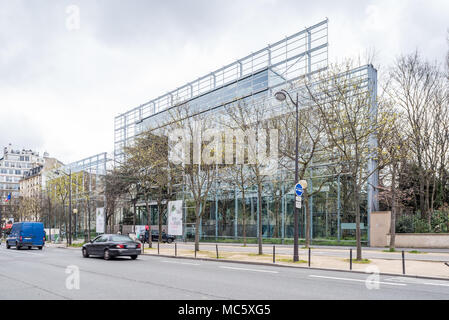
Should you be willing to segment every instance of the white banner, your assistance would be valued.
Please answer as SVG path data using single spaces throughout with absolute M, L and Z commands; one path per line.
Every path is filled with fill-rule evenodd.
M 103 207 L 101 208 L 97 208 L 96 211 L 96 232 L 99 233 L 104 233 L 105 223 L 104 213 L 104 209 Z
M 168 202 L 168 234 L 171 235 L 182 235 L 183 233 L 183 219 L 182 208 L 183 202 L 182 200 L 178 200 L 176 201 L 172 201 Z
M 137 239 L 139 239 L 140 235 L 145 233 L 145 230 L 146 226 L 144 225 L 136 225 L 135 227 L 135 231 Z

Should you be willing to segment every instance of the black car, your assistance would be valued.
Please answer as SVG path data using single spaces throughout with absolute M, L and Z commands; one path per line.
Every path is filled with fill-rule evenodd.
M 129 237 L 125 235 L 113 234 L 105 234 L 99 236 L 87 243 L 83 245 L 82 250 L 83 257 L 88 258 L 90 255 L 95 256 L 103 256 L 105 260 L 109 260 L 114 257 L 119 256 L 130 256 L 134 261 L 141 253 L 141 243 L 137 242 L 133 240 Z
M 162 234 L 162 242 L 171 243 L 176 239 L 176 237 L 172 235 L 167 235 L 164 231 Z M 159 238 L 159 234 L 158 230 L 152 230 L 152 241 L 157 242 Z M 149 234 L 148 230 L 144 232 L 146 233 L 140 235 L 140 240 L 143 242 L 148 242 L 148 234 Z

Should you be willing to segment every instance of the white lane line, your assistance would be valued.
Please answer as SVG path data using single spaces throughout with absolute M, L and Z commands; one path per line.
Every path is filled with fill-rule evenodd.
M 338 280 L 347 281 L 362 282 L 366 282 L 366 280 L 357 279 L 349 278 L 330 277 L 326 276 L 312 275 L 309 275 L 309 277 L 320 278 Z M 376 281 L 371 281 L 370 279 L 370 283 L 375 283 L 388 285 L 399 286 L 406 286 L 406 284 L 402 283 L 395 283 Z
M 161 262 L 170 263 L 178 264 L 189 265 L 195 265 L 197 266 L 201 264 L 196 263 L 188 263 L 184 262 L 168 261 L 163 261 Z
M 449 284 L 435 283 L 424 283 L 422 284 L 429 285 L 440 286 L 444 286 L 449 287 Z
M 230 269 L 235 270 L 252 271 L 258 272 L 273 273 L 280 273 L 277 271 L 273 271 L 257 269 L 255 269 L 239 268 L 235 267 L 219 266 L 219 268 Z
M 388 278 L 385 280 L 412 284 L 421 285 L 427 285 L 442 286 L 449 287 L 449 282 L 445 281 L 445 283 L 443 283 L 444 279 L 440 281 L 436 280 L 433 282 L 429 282 L 429 280 L 422 279 L 416 278 L 418 279 L 413 278 L 401 277 L 391 277 L 393 278 Z
M 22 252 L 18 250 L 15 250 L 11 251 L 7 249 L 1 251 L 3 251 L 3 252 L 11 254 L 28 255 L 35 255 L 42 256 L 42 254 L 34 253 L 28 251 Z

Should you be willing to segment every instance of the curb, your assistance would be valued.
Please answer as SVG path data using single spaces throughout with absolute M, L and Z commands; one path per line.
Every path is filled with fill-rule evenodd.
M 257 262 L 247 261 L 229 260 L 225 260 L 206 258 L 198 258 L 178 256 L 165 255 L 155 254 L 147 254 L 143 253 L 142 255 L 177 259 L 194 260 L 205 261 L 218 262 L 233 263 L 238 264 L 257 265 L 274 267 L 295 268 L 308 269 L 326 271 L 335 271 L 339 272 L 352 273 L 367 274 L 366 272 L 355 270 L 331 269 L 327 268 L 311 267 L 295 266 L 283 265 L 272 263 Z M 449 278 L 433 277 L 429 276 L 411 275 L 395 273 L 386 273 L 380 272 L 379 275 L 390 276 L 403 277 L 419 279 L 440 280 L 448 281 L 449 283 Z
M 76 247 L 66 247 L 58 246 L 56 247 L 48 247 L 50 248 L 63 249 L 67 249 L 72 250 L 81 249 L 81 246 L 80 248 Z

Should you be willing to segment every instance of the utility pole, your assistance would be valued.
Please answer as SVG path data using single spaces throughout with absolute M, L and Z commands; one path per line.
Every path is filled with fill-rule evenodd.
M 296 116 L 295 129 L 295 163 L 295 187 L 299 183 L 298 178 L 299 180 L 298 173 L 299 169 L 298 165 L 299 153 L 299 139 L 298 135 L 299 135 L 298 131 L 299 121 L 299 112 L 298 108 L 299 102 L 299 96 L 297 92 L 296 97 L 296 101 L 292 99 L 291 95 L 287 91 L 283 89 L 280 91 L 275 93 L 275 97 L 278 101 L 282 102 L 286 100 L 287 96 L 290 98 L 291 103 L 295 105 Z M 299 261 L 299 212 L 298 207 L 299 206 L 295 205 L 294 214 L 294 246 L 293 261 L 295 262 Z

